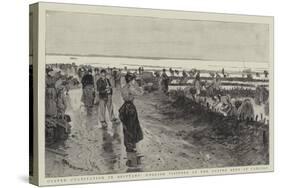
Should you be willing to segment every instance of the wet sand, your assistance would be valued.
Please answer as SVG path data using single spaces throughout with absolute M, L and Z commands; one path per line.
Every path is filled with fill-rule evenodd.
M 251 161 L 242 161 L 238 158 L 230 144 L 225 144 L 205 136 L 208 125 L 204 122 L 198 123 L 199 115 L 181 113 L 172 107 L 166 95 L 156 92 L 146 94 L 137 98 L 134 102 L 138 111 L 140 123 L 143 129 L 145 139 L 138 143 L 137 148 L 140 161 L 136 167 L 131 168 L 126 165 L 127 159 L 133 157 L 131 153 L 126 153 L 123 141 L 122 124 L 118 124 L 112 125 L 109 121 L 109 126 L 107 130 L 102 129 L 97 118 L 97 106 L 95 106 L 91 117 L 87 117 L 85 110 L 80 101 L 81 97 L 81 89 L 70 90 L 69 99 L 70 103 L 67 112 L 72 118 L 72 128 L 70 137 L 64 143 L 51 146 L 46 149 L 46 177 L 58 177 L 84 175 L 90 175 L 144 171 L 181 170 L 186 169 L 223 167 L 254 164 L 262 164 L 267 162 L 263 154 L 258 153 L 263 152 L 263 148 L 257 148 L 253 152 L 251 147 L 246 155 L 250 155 Z M 117 116 L 118 109 L 122 104 L 122 99 L 118 90 L 114 90 L 113 98 L 115 115 Z M 196 136 L 201 138 L 196 140 Z

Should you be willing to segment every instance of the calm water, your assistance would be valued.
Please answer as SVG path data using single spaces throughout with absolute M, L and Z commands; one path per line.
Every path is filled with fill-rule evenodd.
M 90 64 L 94 66 L 103 67 L 118 67 L 122 68 L 126 66 L 129 68 L 137 68 L 141 65 L 147 69 L 155 69 L 170 68 L 182 70 L 182 69 L 189 70 L 193 68 L 214 71 L 221 71 L 223 67 L 226 71 L 234 73 L 235 72 L 239 72 L 247 68 L 251 68 L 252 71 L 262 72 L 269 69 L 269 63 L 251 62 L 237 62 L 215 61 L 188 60 L 181 60 L 161 59 L 157 60 L 153 59 L 127 58 L 104 57 L 82 56 L 55 55 L 46 55 L 46 64 L 67 63 L 86 64 Z

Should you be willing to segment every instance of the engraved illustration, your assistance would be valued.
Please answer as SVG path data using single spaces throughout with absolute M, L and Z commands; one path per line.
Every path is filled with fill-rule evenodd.
M 47 11 L 46 18 L 45 132 L 45 177 L 58 177 L 123 173 L 130 172 L 143 172 L 245 166 L 269 164 L 269 92 L 269 28 L 267 24 L 184 19 L 160 18 L 154 17 L 119 15 Z

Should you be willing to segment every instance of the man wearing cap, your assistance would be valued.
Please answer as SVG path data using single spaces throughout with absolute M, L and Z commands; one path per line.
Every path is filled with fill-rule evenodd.
M 115 119 L 113 108 L 112 97 L 113 91 L 112 86 L 109 79 L 107 78 L 106 77 L 106 70 L 102 68 L 100 77 L 97 82 L 97 90 L 99 94 L 99 119 L 103 128 L 107 128 L 107 124 L 105 116 L 106 111 L 106 107 L 108 109 L 109 117 L 112 123 L 117 123 L 118 121 L 116 117 Z

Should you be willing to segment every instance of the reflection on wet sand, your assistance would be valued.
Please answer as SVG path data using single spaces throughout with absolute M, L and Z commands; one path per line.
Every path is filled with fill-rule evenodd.
M 127 172 L 142 172 L 141 163 L 141 161 L 143 156 L 139 154 L 136 152 L 127 152 L 127 160 L 126 164 L 128 167 Z
M 128 167 L 126 172 L 140 172 L 142 171 L 141 166 L 141 159 L 143 156 L 136 152 L 126 152 L 127 158 L 125 155 L 122 160 L 122 158 L 122 156 L 116 152 L 116 149 L 120 148 L 119 152 L 120 151 L 122 146 L 121 139 L 121 134 L 120 136 L 121 130 L 120 123 L 116 123 L 112 125 L 112 136 L 107 129 L 101 129 L 102 131 L 102 142 L 103 140 L 102 147 L 103 151 L 101 155 L 105 162 L 105 165 L 110 169 L 108 170 L 120 169 L 120 166 L 121 162 L 124 158 L 126 161 L 126 166 Z M 117 145 L 114 145 L 113 142 L 117 143 Z
M 114 139 L 107 131 L 108 130 L 102 129 L 102 141 L 103 139 L 102 147 L 103 151 L 101 155 L 101 156 L 104 160 L 105 161 L 105 165 L 110 169 L 108 170 L 114 170 L 116 165 L 120 164 L 120 155 L 118 156 L 115 152 L 113 147 L 113 143 Z
M 72 119 L 71 126 L 72 124 L 72 129 L 68 139 L 63 142 L 57 143 L 51 147 L 46 148 L 46 177 L 59 177 L 80 175 L 99 174 L 126 173 L 124 172 L 136 172 L 143 171 L 141 167 L 142 156 L 137 153 L 126 153 L 123 141 L 122 123 L 110 123 L 107 129 L 102 128 L 98 120 L 98 106 L 94 106 L 90 115 L 86 113 L 85 107 L 80 105 L 79 97 L 81 94 L 81 90 L 70 90 L 68 100 L 70 108 L 67 109 L 67 113 L 71 115 Z M 116 104 L 115 110 L 116 112 L 121 104 Z M 115 101 L 120 101 L 115 98 Z M 118 95 L 114 97 L 119 97 Z

